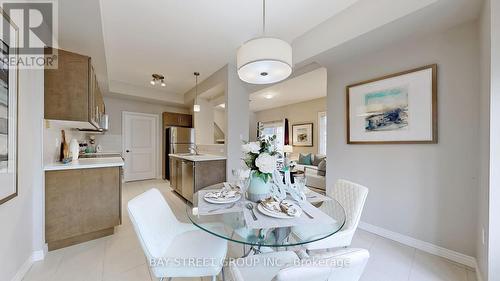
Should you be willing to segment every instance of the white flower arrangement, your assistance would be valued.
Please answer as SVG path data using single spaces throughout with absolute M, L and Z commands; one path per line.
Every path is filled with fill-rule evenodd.
M 273 172 L 276 168 L 276 157 L 272 156 L 268 153 L 262 153 L 256 158 L 255 163 L 255 165 L 259 168 L 260 172 L 269 174 Z
M 278 153 L 277 151 L 273 149 L 276 136 L 273 136 L 268 138 L 260 138 L 255 142 L 247 142 L 242 145 L 242 149 L 245 154 L 244 160 L 246 165 L 253 175 L 260 177 L 264 182 L 268 182 L 272 177 L 273 173 L 276 169 L 276 164 L 277 160 L 276 157 Z

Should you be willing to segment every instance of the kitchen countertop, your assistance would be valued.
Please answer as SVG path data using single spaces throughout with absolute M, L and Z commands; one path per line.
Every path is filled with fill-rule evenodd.
M 194 162 L 207 161 L 221 160 L 225 160 L 228 159 L 224 156 L 220 156 L 207 154 L 194 155 L 176 154 L 169 154 L 169 156 Z
M 59 163 L 61 162 L 45 164 L 44 169 L 46 171 L 66 170 L 77 169 L 99 168 L 108 167 L 120 167 L 124 166 L 124 160 L 120 157 L 103 157 L 99 158 L 89 158 L 79 159 L 75 161 L 71 162 L 67 164 Z

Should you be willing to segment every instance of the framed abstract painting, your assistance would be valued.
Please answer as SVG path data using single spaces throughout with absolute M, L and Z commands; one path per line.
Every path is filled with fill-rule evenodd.
M 424 143 L 428 144 L 437 143 L 438 139 L 437 120 L 437 65 L 430 65 L 354 84 L 346 87 L 347 139 L 347 144 L 413 144 Z
M 311 147 L 313 146 L 313 123 L 308 123 L 304 124 L 296 124 L 292 125 L 292 145 L 294 146 Z
M 18 192 L 18 149 L 17 145 L 18 133 L 18 66 L 11 62 L 18 62 L 18 28 L 13 24 L 8 16 L 0 9 L 2 17 L 2 26 L 0 30 L 3 34 L 0 38 L 0 205 L 17 196 Z

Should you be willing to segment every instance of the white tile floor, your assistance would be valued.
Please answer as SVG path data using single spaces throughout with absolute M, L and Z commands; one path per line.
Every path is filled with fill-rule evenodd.
M 119 226 L 114 235 L 56 251 L 49 252 L 45 260 L 35 263 L 23 280 L 30 281 L 153 281 L 157 280 L 151 277 L 143 254 L 125 210 L 123 214 L 123 225 Z M 352 246 L 370 250 L 371 257 L 361 281 L 476 281 L 475 274 L 471 269 L 436 256 L 431 255 L 415 249 L 358 229 Z M 184 202 L 172 193 L 167 183 L 158 180 L 129 183 L 123 185 L 123 211 L 126 209 L 126 202 L 135 196 L 153 187 L 160 189 L 164 194 L 168 202 L 180 220 L 186 221 Z M 241 253 L 241 246 L 230 244 L 229 256 L 236 256 Z M 200 280 L 196 278 L 183 280 Z

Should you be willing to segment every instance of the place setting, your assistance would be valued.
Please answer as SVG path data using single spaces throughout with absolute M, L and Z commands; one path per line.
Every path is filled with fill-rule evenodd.
M 235 212 L 238 212 L 242 210 L 241 206 L 237 203 L 242 199 L 242 192 L 238 187 L 225 182 L 219 189 L 212 189 L 202 190 L 198 192 L 198 206 L 193 209 L 193 214 L 200 215 L 211 215 Z

